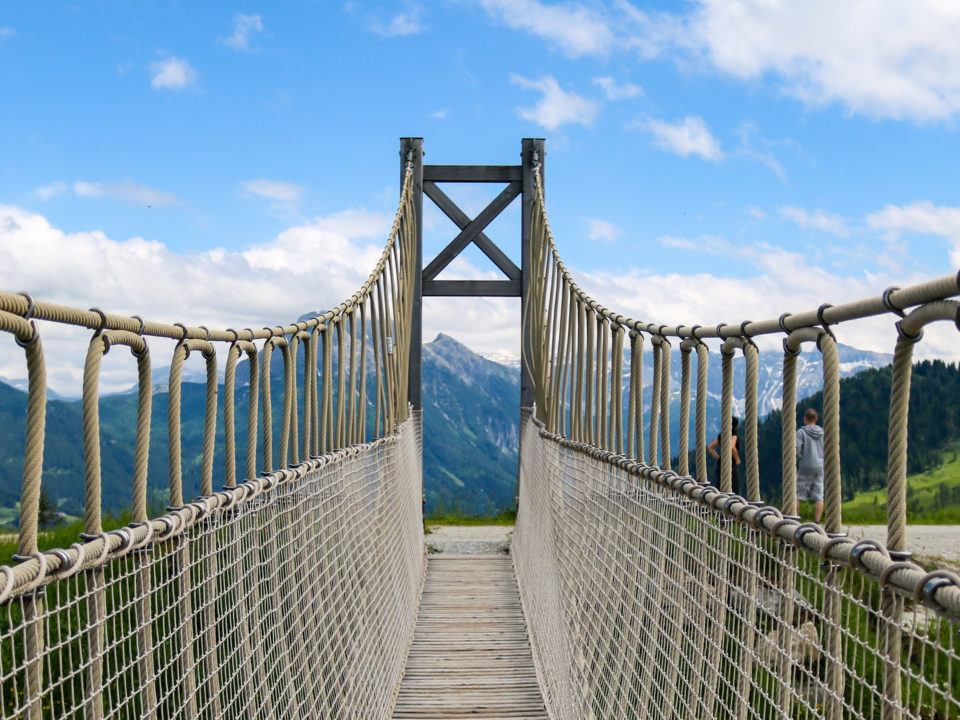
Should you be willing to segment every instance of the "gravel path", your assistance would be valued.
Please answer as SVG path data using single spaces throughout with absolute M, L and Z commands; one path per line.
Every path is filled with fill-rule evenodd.
M 510 525 L 470 526 L 427 526 L 431 528 L 431 533 L 425 537 L 426 543 L 432 552 L 449 553 L 447 554 L 493 555 L 507 553 L 514 527 Z
M 954 566 L 960 565 L 960 525 L 908 525 L 907 530 L 907 548 L 920 558 L 936 561 L 941 559 Z M 886 538 L 886 525 L 866 525 L 864 526 L 850 526 L 846 528 L 850 537 L 856 539 L 872 539 L 884 543 Z

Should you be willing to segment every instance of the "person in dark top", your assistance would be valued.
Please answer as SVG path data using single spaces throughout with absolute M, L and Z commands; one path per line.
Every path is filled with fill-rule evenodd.
M 732 472 L 731 476 L 732 492 L 739 495 L 740 491 L 739 466 L 741 463 L 739 452 L 739 438 L 737 433 L 739 421 L 737 417 L 733 417 L 731 429 L 731 446 Z M 721 471 L 720 466 L 720 454 L 719 452 L 721 437 L 719 433 L 715 440 L 708 445 L 708 451 L 714 458 L 717 462 L 716 467 L 716 486 L 720 486 Z

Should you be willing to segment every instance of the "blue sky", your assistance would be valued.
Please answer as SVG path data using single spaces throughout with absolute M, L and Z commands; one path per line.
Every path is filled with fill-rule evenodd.
M 960 264 L 960 199 L 956 198 L 960 90 L 960 7 L 941 2 L 698 0 L 691 2 L 550 2 L 535 0 L 444 0 L 437 2 L 296 2 L 235 5 L 149 2 L 4 3 L 0 16 L 0 286 L 72 304 L 214 324 L 270 322 L 336 302 L 365 276 L 390 224 L 398 193 L 398 137 L 424 136 L 428 163 L 517 163 L 521 137 L 546 137 L 547 200 L 551 223 L 566 262 L 601 300 L 644 320 L 712 323 L 770 316 L 843 301 L 954 272 Z M 517 304 L 501 301 L 429 302 L 425 331 L 447 331 L 480 350 L 516 351 Z M 894 342 L 888 321 L 843 329 L 842 342 L 889 352 Z M 476 213 L 500 188 L 460 186 L 449 191 L 470 212 Z M 425 215 L 428 254 L 453 235 L 453 226 L 433 210 Z M 488 233 L 517 256 L 519 215 L 513 210 Z M 942 330 L 928 338 L 922 352 L 957 358 L 955 331 Z M 453 270 L 480 278 L 489 269 L 475 252 Z M 66 358 L 52 382 L 67 385 L 75 364 Z M 21 359 L 0 360 L 0 375 L 17 375 Z

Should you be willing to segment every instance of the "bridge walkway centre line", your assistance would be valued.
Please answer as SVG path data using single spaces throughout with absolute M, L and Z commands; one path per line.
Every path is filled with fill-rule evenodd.
M 414 637 L 393 715 L 394 720 L 472 719 L 548 720 L 537 680 L 511 561 L 507 556 L 479 555 L 432 555 L 428 561 L 426 578 Z

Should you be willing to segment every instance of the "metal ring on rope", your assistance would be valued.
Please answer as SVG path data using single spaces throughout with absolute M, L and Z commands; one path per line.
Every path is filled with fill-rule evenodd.
M 793 539 L 794 544 L 796 545 L 798 549 L 804 549 L 803 537 L 811 532 L 825 536 L 825 531 L 819 524 L 807 522 L 801 524 L 796 528 Z
M 767 533 L 767 529 L 763 522 L 763 518 L 770 516 L 782 517 L 780 511 L 772 507 L 763 507 L 751 518 L 751 523 L 754 529 L 761 530 Z
M 883 304 L 886 309 L 902 318 L 905 317 L 905 313 L 903 309 L 894 305 L 893 305 L 890 295 L 895 292 L 901 289 L 896 286 L 890 286 L 883 291 L 881 298 Z
M 849 560 L 849 565 L 852 569 L 869 573 L 870 571 L 863 563 L 861 556 L 865 551 L 872 550 L 882 553 L 885 557 L 889 558 L 889 553 L 886 547 L 877 541 L 870 539 L 866 539 L 856 543 L 851 550 Z
M 900 570 L 917 570 L 923 573 L 923 568 L 911 562 L 905 561 L 898 561 L 890 564 L 882 571 L 878 579 L 878 583 L 881 589 L 885 589 L 889 583 L 891 574 Z
M 941 587 L 948 585 L 960 588 L 960 575 L 944 569 L 938 569 L 926 574 L 915 587 L 913 593 L 913 598 L 915 602 L 931 605 L 935 604 L 933 598 L 934 593 Z
M 26 349 L 35 344 L 39 339 L 39 331 L 35 321 L 31 319 L 28 322 L 33 331 L 29 340 L 23 341 L 18 335 L 14 334 L 14 339 L 17 345 L 25 349 Z
M 100 322 L 99 327 L 95 331 L 94 337 L 101 335 L 107 324 L 107 320 L 106 315 L 103 310 L 97 307 L 89 308 L 89 311 L 98 314 L 100 318 Z
M 819 554 L 819 559 L 821 563 L 829 562 L 830 558 L 828 556 L 829 550 L 835 546 L 841 544 L 855 544 L 855 541 L 845 535 L 841 536 L 839 536 L 829 538 L 820 549 Z

